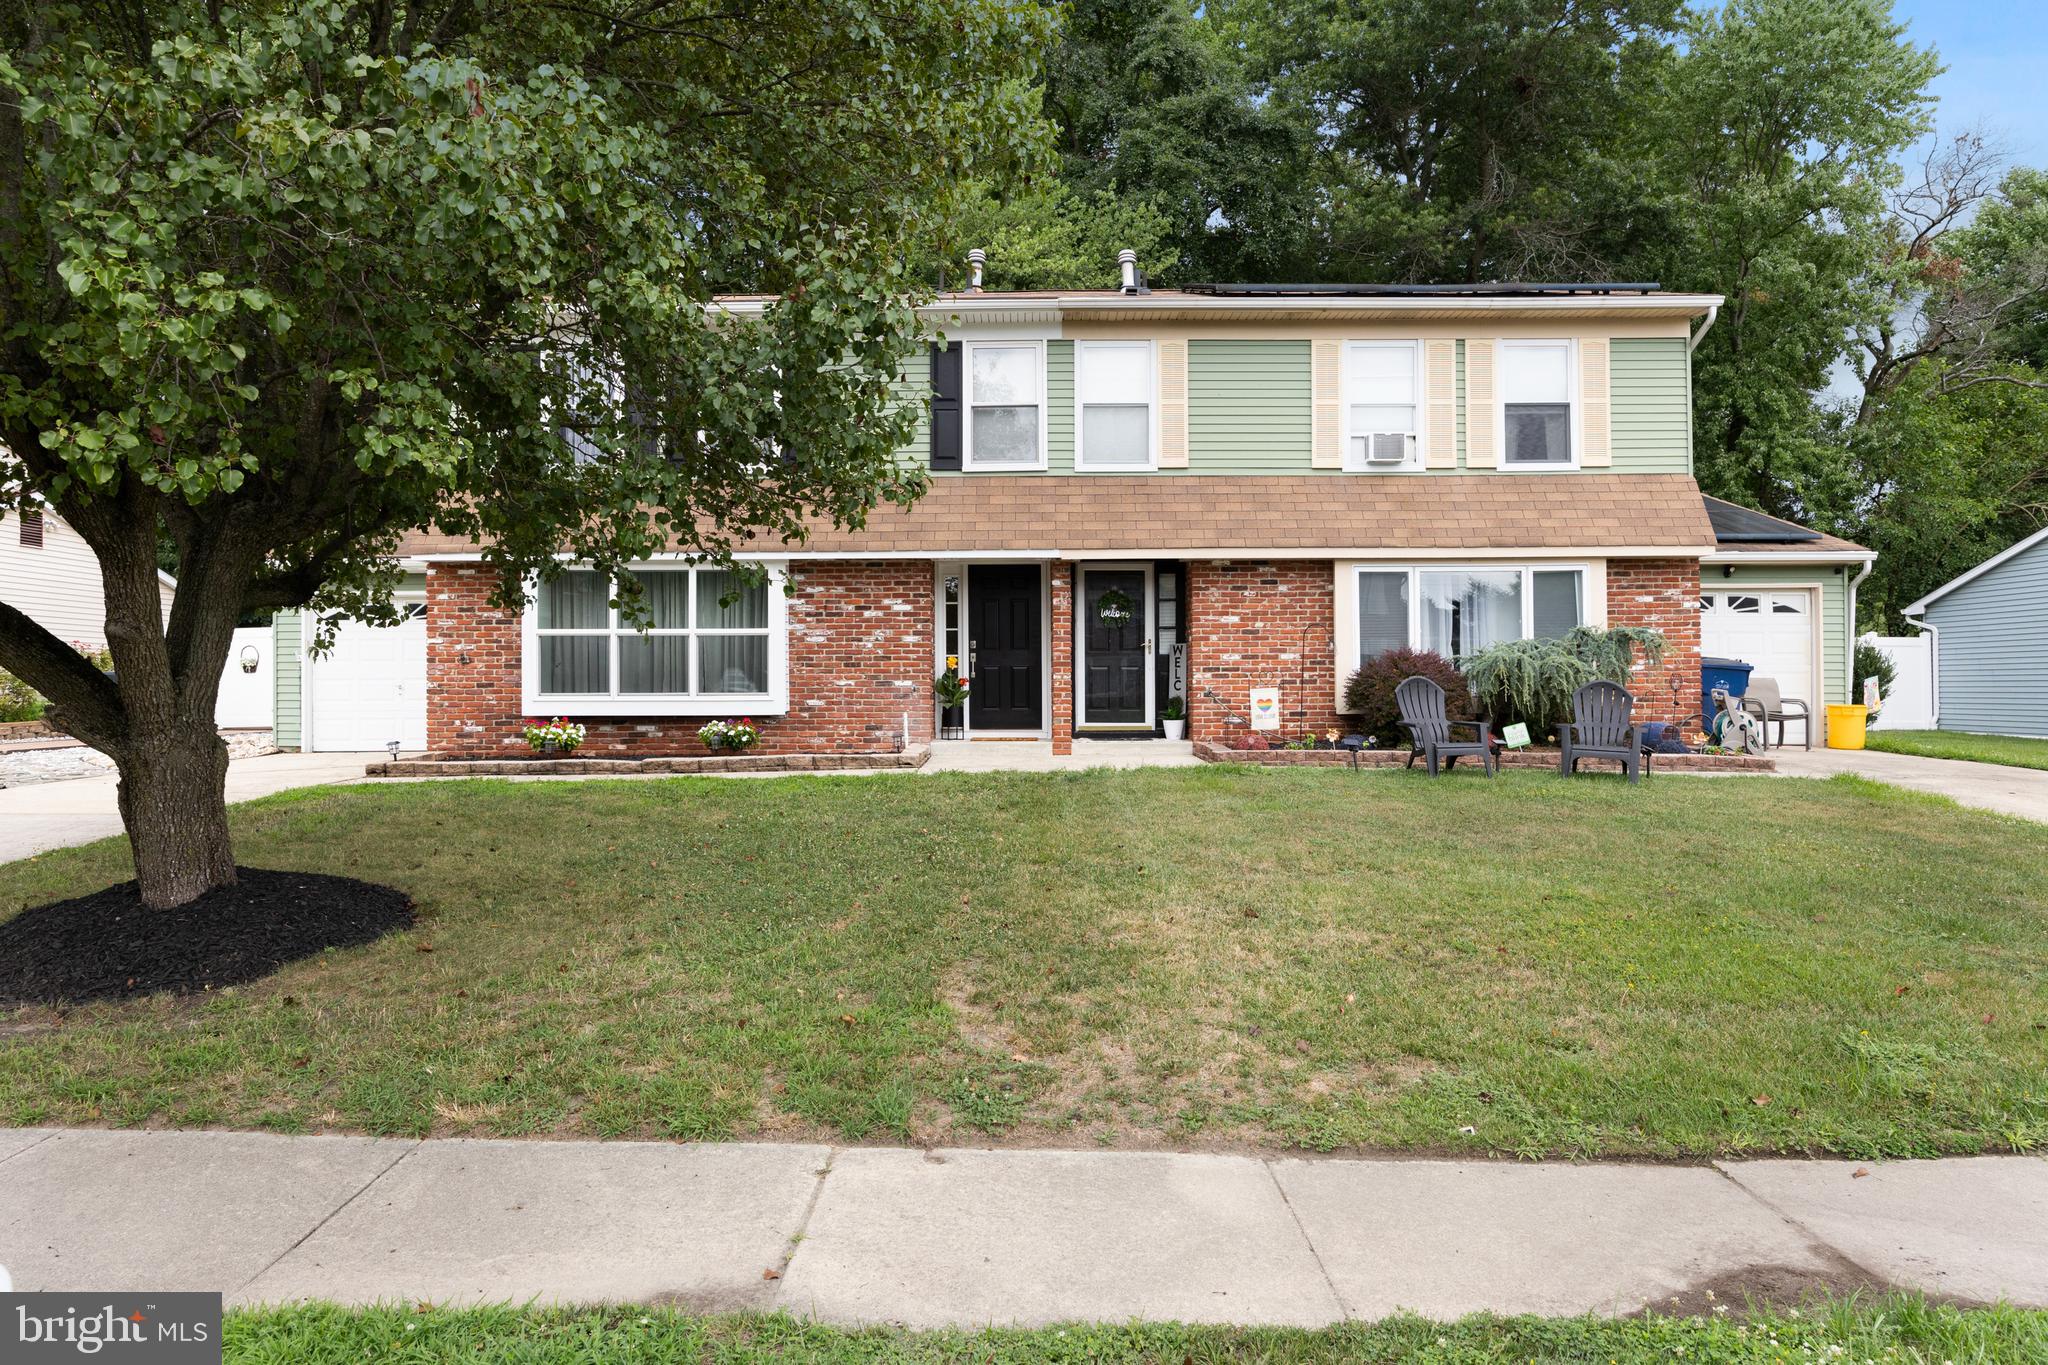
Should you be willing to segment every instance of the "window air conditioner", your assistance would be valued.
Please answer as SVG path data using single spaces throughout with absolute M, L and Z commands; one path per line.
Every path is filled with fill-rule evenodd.
M 1378 432 L 1353 437 L 1354 447 L 1361 463 L 1370 466 L 1400 465 L 1408 462 L 1414 435 L 1404 432 Z

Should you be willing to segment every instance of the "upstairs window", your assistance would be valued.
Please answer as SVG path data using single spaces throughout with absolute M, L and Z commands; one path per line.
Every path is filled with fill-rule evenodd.
M 1077 390 L 1080 409 L 1076 467 L 1086 470 L 1149 470 L 1156 466 L 1154 443 L 1154 356 L 1151 342 L 1081 342 L 1076 347 Z
M 1041 469 L 1045 463 L 1042 347 L 1036 343 L 970 343 L 967 348 L 967 414 L 966 469 Z
M 1568 341 L 1503 341 L 1498 355 L 1503 413 L 1503 464 L 1512 467 L 1570 467 L 1577 459 L 1572 442 L 1572 344 Z
M 782 595 L 773 581 L 749 583 L 733 572 L 707 567 L 652 566 L 635 569 L 651 624 L 643 633 L 613 608 L 614 584 L 594 570 L 571 570 L 540 586 L 529 620 L 527 673 L 529 710 L 551 708 L 578 714 L 652 714 L 663 708 L 683 713 L 777 711 L 780 698 Z M 705 703 L 694 711 L 676 703 Z
M 1343 382 L 1347 424 L 1343 467 L 1357 471 L 1413 469 L 1420 467 L 1420 348 L 1416 342 L 1352 342 L 1345 348 Z

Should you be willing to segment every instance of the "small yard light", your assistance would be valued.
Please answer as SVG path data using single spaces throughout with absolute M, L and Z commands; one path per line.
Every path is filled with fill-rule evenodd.
M 399 756 L 401 745 L 401 741 L 394 739 L 386 742 L 385 746 L 387 749 L 392 760 L 396 760 Z

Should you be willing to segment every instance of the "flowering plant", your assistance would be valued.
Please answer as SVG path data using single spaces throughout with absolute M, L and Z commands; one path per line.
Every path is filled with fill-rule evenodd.
M 958 675 L 957 666 L 949 664 L 948 668 L 939 674 L 934 680 L 934 696 L 941 707 L 952 708 L 962 705 L 968 698 L 970 683 Z
M 561 717 L 546 721 L 526 721 L 521 732 L 533 751 L 539 752 L 551 747 L 567 753 L 579 747 L 586 737 L 586 727 Z
M 712 720 L 697 731 L 700 741 L 713 750 L 725 750 L 735 753 L 744 752 L 759 740 L 759 731 L 750 718 L 743 718 L 738 721 Z

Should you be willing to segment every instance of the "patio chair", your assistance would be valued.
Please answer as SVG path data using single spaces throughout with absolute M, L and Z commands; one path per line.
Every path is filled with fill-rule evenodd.
M 1497 772 L 1494 746 L 1489 722 L 1474 720 L 1452 720 L 1447 717 L 1446 694 L 1440 685 L 1428 678 L 1418 676 L 1405 679 L 1396 689 L 1396 702 L 1401 724 L 1411 735 L 1411 750 L 1406 766 L 1412 768 L 1417 757 L 1425 758 L 1428 774 L 1433 777 L 1444 771 L 1452 770 L 1458 757 L 1479 757 L 1489 778 Z M 1475 731 L 1475 738 L 1469 742 L 1454 739 L 1453 733 L 1461 728 Z
M 1574 720 L 1558 727 L 1561 773 L 1567 776 L 1575 775 L 1580 760 L 1599 757 L 1621 763 L 1631 783 L 1639 783 L 1651 760 L 1642 750 L 1642 728 L 1632 723 L 1634 698 L 1625 688 L 1604 679 L 1579 687 L 1573 698 Z
M 1777 747 L 1786 747 L 1785 726 L 1788 719 L 1801 720 L 1806 749 L 1812 749 L 1812 715 L 1810 703 L 1801 699 L 1783 697 L 1776 679 L 1752 676 L 1740 701 L 1743 710 L 1759 719 L 1768 748 L 1770 724 L 1775 721 L 1778 727 Z

